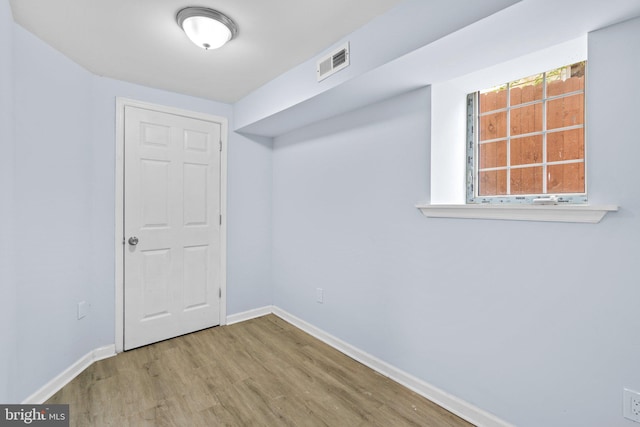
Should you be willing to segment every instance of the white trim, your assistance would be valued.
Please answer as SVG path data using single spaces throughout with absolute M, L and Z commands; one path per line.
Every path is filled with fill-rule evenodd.
M 124 254 L 124 245 L 123 241 L 124 231 L 123 215 L 124 209 L 124 108 L 127 103 L 127 99 L 116 98 L 116 131 L 115 154 L 115 254 L 115 342 L 116 352 L 121 353 L 124 349 L 124 291 L 123 287 L 124 277 L 124 264 L 123 260 Z
M 347 343 L 276 306 L 266 306 L 231 315 L 226 318 L 226 326 L 266 315 L 273 314 L 329 345 L 335 349 L 422 396 L 463 419 L 479 427 L 514 427 L 494 415 L 440 389 L 397 368 Z M 26 404 L 39 404 L 43 403 L 58 391 L 95 362 L 116 355 L 116 345 L 110 345 L 93 350 L 83 357 L 21 403 Z
M 88 353 L 73 364 L 23 401 L 22 404 L 42 404 L 76 377 L 95 362 L 104 359 L 115 356 L 116 352 L 115 345 L 111 344 L 94 350 Z
M 228 140 L 228 119 L 224 117 L 139 101 L 120 97 L 116 97 L 115 182 L 115 350 L 119 353 L 124 350 L 124 265 L 123 260 L 124 254 L 123 235 L 124 237 L 123 219 L 124 205 L 123 201 L 124 193 L 124 114 L 125 106 L 130 106 L 218 123 L 221 127 L 222 148 L 220 172 L 221 176 L 220 183 L 221 190 L 220 197 L 220 210 L 222 217 L 220 236 L 221 278 L 220 325 L 226 325 L 227 271 L 227 162 Z
M 279 308 L 274 306 L 272 313 L 327 344 L 346 355 L 395 381 L 471 423 L 480 427 L 513 427 L 512 425 L 485 411 L 463 400 L 427 383 L 349 344 Z
M 494 219 L 501 220 L 515 220 L 554 222 L 599 223 L 608 212 L 618 211 L 618 206 L 612 205 L 593 206 L 587 205 L 510 205 L 472 204 L 460 205 L 419 204 L 415 206 L 427 217 L 434 218 Z
M 225 117 L 220 121 L 221 129 L 221 140 L 222 148 L 220 160 L 220 213 L 222 217 L 221 221 L 220 238 L 220 242 L 221 250 L 220 254 L 221 276 L 221 294 L 219 312 L 220 325 L 226 325 L 227 319 L 227 307 L 226 303 L 227 299 L 227 189 L 228 135 L 228 121 Z
M 226 324 L 230 325 L 234 324 L 271 314 L 275 311 L 273 306 L 265 306 L 263 307 L 254 309 L 230 315 L 226 319 Z

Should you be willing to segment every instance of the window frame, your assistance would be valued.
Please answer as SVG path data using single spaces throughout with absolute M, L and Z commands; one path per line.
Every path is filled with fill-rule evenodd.
M 466 203 L 471 205 L 478 204 L 561 204 L 582 205 L 588 203 L 587 171 L 587 138 L 586 101 L 587 93 L 586 89 L 587 73 L 586 60 L 582 60 L 585 64 L 585 85 L 582 90 L 554 96 L 547 96 L 547 74 L 550 70 L 538 74 L 543 74 L 543 91 L 542 100 L 531 102 L 532 105 L 539 102 L 543 104 L 542 131 L 533 133 L 543 135 L 543 160 L 540 165 L 543 169 L 543 192 L 531 194 L 518 194 L 483 196 L 478 195 L 479 164 L 478 166 L 479 157 L 478 153 L 480 145 L 479 140 L 479 98 L 480 90 L 467 94 L 466 109 Z M 582 160 L 584 173 L 584 193 L 546 193 L 546 168 L 550 165 L 568 164 L 581 162 L 573 160 L 549 162 L 546 157 L 547 133 L 571 130 L 572 129 L 583 129 L 583 141 L 584 151 Z M 546 127 L 547 117 L 547 102 L 571 96 L 582 93 L 584 105 L 582 125 L 569 126 L 549 131 Z M 509 104 L 511 84 L 518 80 L 511 80 L 507 84 L 507 105 L 505 109 L 508 118 L 513 107 Z M 520 167 L 514 167 L 507 160 L 507 186 L 509 182 L 509 171 Z M 508 130 L 507 130 L 506 142 L 509 147 L 512 137 Z M 523 137 L 519 134 L 516 138 Z M 519 105 L 515 108 L 523 107 Z

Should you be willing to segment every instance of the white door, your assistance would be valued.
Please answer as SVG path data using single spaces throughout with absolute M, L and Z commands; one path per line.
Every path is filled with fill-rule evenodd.
M 220 192 L 220 170 L 221 123 L 125 105 L 124 122 L 124 299 L 124 350 L 130 349 L 220 324 L 221 259 Z

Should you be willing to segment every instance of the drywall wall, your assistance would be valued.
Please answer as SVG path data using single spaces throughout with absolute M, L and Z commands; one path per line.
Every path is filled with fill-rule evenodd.
M 14 245 L 18 321 L 16 354 L 18 363 L 14 387 L 14 400 L 21 401 L 95 347 L 109 343 L 107 327 L 91 315 L 77 321 L 77 302 L 88 301 L 99 313 L 102 301 L 93 301 L 92 294 L 95 279 L 91 266 L 91 229 L 92 207 L 90 200 L 92 188 L 91 171 L 93 167 L 91 156 L 91 75 L 42 43 L 18 26 L 14 27 L 14 88 L 15 158 L 14 165 L 15 217 L 14 226 L 16 239 Z
M 622 416 L 622 387 L 640 388 L 637 366 L 640 353 L 635 337 L 640 327 L 637 305 L 640 295 L 635 265 L 640 248 L 640 193 L 634 180 L 637 155 L 634 100 L 629 94 L 638 92 L 640 19 L 596 31 L 589 36 L 588 141 L 589 190 L 591 202 L 620 204 L 621 209 L 597 225 L 423 218 L 412 205 L 419 200 L 428 200 L 429 178 L 430 107 L 428 90 L 415 91 L 278 137 L 274 140 L 274 304 L 381 359 L 518 426 L 629 426 Z M 316 288 L 324 288 L 324 303 L 316 303 Z
M 228 196 L 228 247 L 227 314 L 234 314 L 265 306 L 272 304 L 272 265 L 271 258 L 272 236 L 272 142 L 270 138 L 256 137 L 247 137 L 231 132 L 229 145 Z
M 8 164 L 14 171 L 15 216 L 14 227 L 17 239 L 9 254 L 15 267 L 15 279 L 9 286 L 19 318 L 14 324 L 17 337 L 16 346 L 0 346 L 2 360 L 18 360 L 5 401 L 19 403 L 91 350 L 114 343 L 115 169 L 115 97 L 122 97 L 179 108 L 232 118 L 230 105 L 158 90 L 92 75 L 17 25 L 9 24 L 14 34 L 12 45 L 16 60 L 10 66 L 14 76 L 14 102 L 8 107 L 14 111 L 13 117 L 2 116 L 15 130 L 15 159 Z M 271 156 L 270 140 L 251 140 L 231 132 L 228 147 L 228 232 L 227 287 L 227 313 L 232 313 L 271 304 L 270 216 Z M 89 314 L 81 320 L 77 320 L 77 304 L 81 300 L 90 304 Z
M 12 44 L 13 28 L 10 8 L 8 2 L 0 2 L 0 292 L 2 296 L 2 303 L 0 309 L 0 335 L 3 349 L 15 347 L 16 334 L 15 299 L 15 280 L 13 272 L 12 249 L 13 240 L 12 236 L 13 220 L 13 159 L 14 153 L 13 124 L 12 65 L 13 61 L 12 52 Z M 15 355 L 9 351 L 0 350 L 0 402 L 6 402 L 10 395 L 10 379 L 15 371 Z

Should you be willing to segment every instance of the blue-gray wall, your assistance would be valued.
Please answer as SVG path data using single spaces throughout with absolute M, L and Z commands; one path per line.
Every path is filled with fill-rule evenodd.
M 429 90 L 419 90 L 274 138 L 273 220 L 274 224 L 274 304 L 381 359 L 518 426 L 628 426 L 621 413 L 623 386 L 640 390 L 640 340 L 639 280 L 635 267 L 640 255 L 640 191 L 635 178 L 640 150 L 637 140 L 636 94 L 640 93 L 640 18 L 589 35 L 588 139 L 589 191 L 592 204 L 619 204 L 622 208 L 597 225 L 507 221 L 425 219 L 412 205 L 429 197 Z M 324 304 L 315 303 L 315 289 L 324 288 Z

